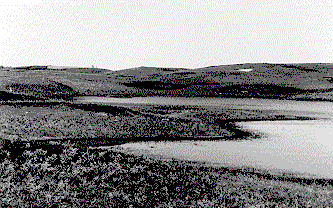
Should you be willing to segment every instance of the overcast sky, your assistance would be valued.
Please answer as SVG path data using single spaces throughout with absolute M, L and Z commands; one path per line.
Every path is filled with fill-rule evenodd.
M 219 0 L 144 0 L 140 1 L 128 0 L 0 0 L 0 65 L 10 66 L 35 65 L 97 66 L 102 68 L 115 69 L 121 69 L 142 66 L 181 67 L 194 68 L 215 65 L 256 62 L 283 63 L 310 62 L 333 62 L 333 15 L 332 0 Z

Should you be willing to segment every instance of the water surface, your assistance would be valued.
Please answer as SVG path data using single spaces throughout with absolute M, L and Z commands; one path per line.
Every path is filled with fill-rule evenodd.
M 333 103 L 325 102 L 292 101 L 284 100 L 248 99 L 212 98 L 165 98 L 161 97 L 127 98 L 104 98 L 88 97 L 80 100 L 84 102 L 99 102 L 113 104 L 128 104 L 145 105 L 149 104 L 170 105 L 184 105 L 201 106 L 215 108 L 223 108 L 263 110 L 283 111 L 295 115 L 310 116 L 320 120 L 294 121 L 259 121 L 239 122 L 238 125 L 247 130 L 254 131 L 263 135 L 263 138 L 259 139 L 238 141 L 191 141 L 169 142 L 151 142 L 129 143 L 120 146 L 128 149 L 137 150 L 145 154 L 152 154 L 194 161 L 201 161 L 224 166 L 249 167 L 267 170 L 274 173 L 289 172 L 304 176 L 315 177 L 333 178 Z
M 283 172 L 290 173 L 306 177 L 314 177 L 333 178 L 333 122 L 329 120 L 313 120 L 309 121 L 267 121 L 245 122 L 239 123 L 244 129 L 251 130 L 265 135 L 262 139 L 231 141 L 192 141 L 170 142 L 152 142 L 130 143 L 121 146 L 130 150 L 140 150 L 144 153 L 193 161 L 206 162 L 223 166 L 230 166 L 240 168 L 248 167 L 258 169 L 263 169 L 274 174 Z
M 182 97 L 144 97 L 122 98 L 113 98 L 88 96 L 86 97 L 80 97 L 76 98 L 76 102 L 104 103 L 115 105 L 131 104 L 140 105 L 149 105 L 153 104 L 162 105 L 176 105 L 195 106 L 213 108 L 245 109 L 248 110 L 271 110 L 284 111 L 285 113 L 289 113 L 297 115 L 308 116 L 314 117 L 318 116 L 322 118 L 333 118 L 333 103 L 329 102 L 297 101 L 285 100 L 269 99 L 233 98 L 199 98 L 194 97 L 190 98 Z

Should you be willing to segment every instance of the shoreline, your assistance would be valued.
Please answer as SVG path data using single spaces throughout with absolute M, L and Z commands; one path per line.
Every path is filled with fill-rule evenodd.
M 237 132 L 233 139 L 226 139 L 221 136 L 213 137 L 207 136 L 203 136 L 195 138 L 188 138 L 178 141 L 159 141 L 133 142 L 121 145 L 117 145 L 112 147 L 95 147 L 98 149 L 112 149 L 112 151 L 118 151 L 127 154 L 145 156 L 159 159 L 160 160 L 175 160 L 186 163 L 193 164 L 209 168 L 217 169 L 232 170 L 238 172 L 253 174 L 268 179 L 270 179 L 310 184 L 314 183 L 325 184 L 333 184 L 333 178 L 329 178 L 316 174 L 311 174 L 304 172 L 299 172 L 290 170 L 262 168 L 257 168 L 250 166 L 241 166 L 205 161 L 201 161 L 190 159 L 180 156 L 178 157 L 160 153 L 156 153 L 150 150 L 157 148 L 156 145 L 169 143 L 170 144 L 175 142 L 180 143 L 192 142 L 193 147 L 195 147 L 196 143 L 207 141 L 217 142 L 243 140 L 259 139 L 264 136 L 264 133 L 244 129 L 237 124 L 239 122 L 264 121 L 283 121 L 324 120 L 332 120 L 324 117 L 319 118 L 317 117 L 297 117 L 299 118 L 276 119 L 253 119 L 226 121 L 228 120 L 222 121 L 226 124 L 232 126 L 233 132 Z M 131 147 L 131 143 L 143 144 L 148 147 Z M 129 147 L 126 145 L 129 144 Z
M 166 108 L 171 111 L 175 109 L 186 110 L 190 110 L 206 111 L 210 113 L 211 117 L 216 117 L 215 122 L 224 129 L 232 133 L 234 136 L 216 135 L 200 135 L 181 137 L 176 136 L 165 137 L 162 141 L 196 140 L 241 140 L 249 137 L 254 138 L 261 138 L 260 134 L 243 129 L 237 123 L 241 122 L 262 121 L 277 121 L 300 120 L 324 120 L 329 119 L 322 114 L 309 116 L 297 115 L 300 112 L 282 110 L 278 111 L 272 110 L 261 110 L 261 118 L 256 117 L 259 112 L 252 109 L 238 109 L 232 108 L 210 109 L 210 106 L 195 106 L 191 105 L 187 106 L 181 105 L 171 105 L 151 104 L 144 106 L 133 103 L 126 104 L 120 103 L 117 106 L 110 103 L 85 103 L 53 101 L 45 102 L 33 102 L 27 102 L 27 107 L 31 106 L 44 107 L 63 105 L 77 109 L 80 109 L 90 111 L 92 110 L 98 112 L 103 113 L 106 107 L 116 107 L 122 109 L 126 109 L 133 113 L 146 117 L 154 117 L 169 118 L 168 114 L 158 114 L 144 111 L 147 109 L 162 109 Z M 63 138 L 49 137 L 36 138 L 34 139 L 26 139 L 27 142 L 37 143 L 60 142 L 70 142 L 81 141 L 77 143 L 97 143 L 101 140 L 112 140 L 112 138 L 103 137 L 87 138 L 75 138 L 77 139 L 62 137 Z M 159 137 L 148 137 L 129 137 L 124 138 L 126 141 L 115 141 L 113 144 L 117 145 L 130 142 L 159 141 Z M 250 112 L 250 114 L 241 115 L 241 117 L 233 117 L 236 115 L 228 115 L 224 118 L 218 118 L 218 114 L 223 115 L 224 113 L 229 111 L 240 112 Z M 5 105 L 21 105 L 21 103 L 10 102 Z M 103 109 L 98 109 L 98 107 L 103 107 Z M 306 113 L 310 114 L 313 112 L 308 112 Z M 112 142 L 107 144 L 108 145 L 113 143 Z
M 113 143 L 103 144 L 98 145 L 98 142 L 113 138 L 78 138 L 74 139 L 70 138 L 64 138 L 46 137 L 30 139 L 22 139 L 18 142 L 24 149 L 28 144 L 29 148 L 28 149 L 42 148 L 46 146 L 56 146 L 63 145 L 60 143 L 77 146 L 78 145 L 86 146 L 90 143 L 91 147 L 101 147 L 114 146 L 122 145 L 130 143 L 151 142 L 166 142 L 189 141 L 230 141 L 245 140 L 260 139 L 263 135 L 259 133 L 252 131 L 244 129 L 236 123 L 242 122 L 263 121 L 291 121 L 314 120 L 329 120 L 325 118 L 303 117 L 292 117 L 290 118 L 282 118 L 276 119 L 272 118 L 266 119 L 256 119 L 220 120 L 218 124 L 222 126 L 228 131 L 234 135 L 227 137 L 223 135 L 213 136 L 204 136 L 182 137 L 164 137 L 163 141 L 160 137 L 138 137 L 126 138 L 122 141 L 113 141 Z M 94 145 L 92 144 L 97 143 Z
M 225 141 L 248 140 L 257 139 L 263 136 L 262 134 L 244 129 L 237 124 L 240 122 L 263 121 L 276 121 L 305 120 L 320 120 L 324 119 L 326 120 L 329 118 L 314 116 L 305 116 L 295 115 L 296 112 L 285 115 L 284 111 L 265 110 L 263 118 L 256 118 L 251 115 L 246 115 L 245 118 L 240 118 L 218 119 L 217 124 L 233 134 L 230 136 L 216 135 L 208 136 L 210 135 L 202 136 L 198 135 L 191 137 L 166 137 L 161 140 L 160 137 L 134 137 L 123 140 L 115 141 L 111 141 L 113 147 L 114 146 L 124 145 L 132 143 L 153 142 L 166 142 L 189 141 Z M 50 137 L 46 139 L 38 139 L 23 141 L 19 144 L 23 146 L 23 149 L 35 149 L 53 146 L 53 148 L 57 146 L 61 148 L 63 142 L 68 145 L 79 146 L 89 148 L 106 148 L 111 144 L 107 143 L 102 144 L 99 142 L 109 140 L 112 138 L 79 138 L 75 139 L 67 138 L 54 138 Z M 96 104 L 88 103 L 79 103 L 57 102 L 58 104 L 62 104 L 70 106 L 93 106 Z M 199 107 L 191 106 L 187 106 L 187 109 L 204 109 Z M 160 109 L 162 105 L 152 104 L 153 107 Z M 145 116 L 149 116 L 150 112 L 142 114 L 144 112 L 136 111 Z M 222 114 L 229 109 L 222 109 L 218 114 Z M 132 104 L 132 106 L 142 109 L 138 104 Z M 128 109 L 133 109 L 120 104 L 120 107 Z M 175 106 L 168 106 L 172 111 Z M 232 110 L 241 112 L 240 108 Z M 210 166 L 216 166 L 216 164 L 210 163 Z M 280 175 L 288 173 L 281 171 Z M 275 114 L 271 115 L 269 114 L 273 111 Z M 110 104 L 105 104 L 108 106 L 114 106 Z M 151 114 L 151 116 L 156 116 L 155 114 Z M 208 112 L 212 113 L 214 110 Z M 25 147 L 29 144 L 28 148 Z M 292 176 L 295 173 L 291 173 Z M 246 169 L 250 167 L 245 167 Z M 262 171 L 266 170 L 259 170 Z

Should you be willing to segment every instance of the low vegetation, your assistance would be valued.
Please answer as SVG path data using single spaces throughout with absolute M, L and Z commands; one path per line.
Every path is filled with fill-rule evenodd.
M 178 116 L 167 116 L 155 113 L 129 109 L 124 107 L 105 106 L 90 104 L 84 104 L 62 103 L 56 105 L 53 103 L 27 103 L 19 104 L 15 103 L 11 105 L 0 105 L 0 112 L 1 115 L 0 120 L 1 130 L 0 134 L 1 138 L 9 140 L 15 140 L 19 139 L 32 141 L 41 140 L 69 140 L 82 142 L 95 140 L 100 144 L 113 144 L 124 143 L 135 140 L 137 141 L 142 140 L 157 139 L 155 138 L 171 140 L 193 137 L 202 136 L 212 137 L 217 136 L 223 136 L 227 138 L 234 134 L 218 123 L 211 122 L 201 119 L 195 119 L 191 114 L 186 120 Z M 185 109 L 180 112 L 186 112 Z
M 21 156 L 13 157 L 11 151 L 0 149 L 0 202 L 2 206 L 23 207 L 252 207 L 331 207 L 333 203 L 333 188 L 324 184 L 320 185 L 314 180 L 308 185 L 291 181 L 281 181 L 274 179 L 266 179 L 258 175 L 231 169 L 207 167 L 201 164 L 172 160 L 164 160 L 143 156 L 136 156 L 110 150 L 75 148 L 67 146 L 63 148 L 61 153 L 54 153 L 46 149 L 28 150 L 23 151 Z

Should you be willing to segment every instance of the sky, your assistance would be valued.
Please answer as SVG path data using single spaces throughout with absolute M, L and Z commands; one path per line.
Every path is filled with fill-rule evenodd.
M 92 66 L 114 70 L 143 66 L 194 68 L 216 65 L 259 62 L 264 63 L 303 63 L 314 62 L 329 63 L 333 62 L 333 0 L 214 0 L 147 0 L 143 1 L 121 0 L 0 0 L 0 65 L 9 66 L 43 65 L 74 66 L 88 67 Z

